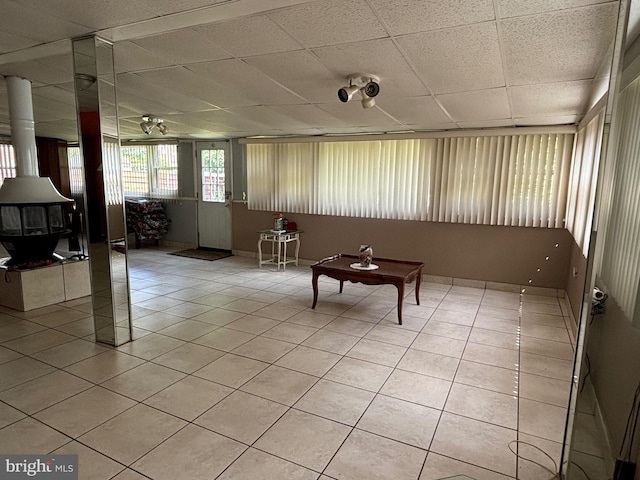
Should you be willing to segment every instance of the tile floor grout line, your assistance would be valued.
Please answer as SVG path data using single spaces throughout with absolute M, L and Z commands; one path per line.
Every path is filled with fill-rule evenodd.
M 453 381 L 459 367 L 464 349 L 461 355 L 461 357 L 448 389 L 447 394 L 442 404 L 442 406 L 439 410 L 439 414 L 430 439 L 426 455 L 418 474 L 417 480 L 421 477 L 426 466 L 429 455 L 432 451 L 431 449 L 443 415 L 445 406 L 453 386 Z M 439 306 L 446 297 L 451 290 L 451 286 L 442 298 L 426 323 L 425 326 L 432 320 L 434 314 Z M 466 342 L 465 347 L 466 349 Z

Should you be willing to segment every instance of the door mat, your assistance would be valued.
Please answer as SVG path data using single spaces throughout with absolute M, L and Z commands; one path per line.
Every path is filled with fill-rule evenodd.
M 171 255 L 179 256 L 210 261 L 212 261 L 232 256 L 231 252 L 225 250 L 207 249 L 188 249 L 169 253 Z

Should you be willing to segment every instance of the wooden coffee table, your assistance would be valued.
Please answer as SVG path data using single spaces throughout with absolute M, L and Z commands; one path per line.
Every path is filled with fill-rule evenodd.
M 402 309 L 405 285 L 416 279 L 415 293 L 416 302 L 419 306 L 419 292 L 421 281 L 423 263 L 417 262 L 378 258 L 374 258 L 373 263 L 380 268 L 373 270 L 359 270 L 351 267 L 350 264 L 359 263 L 359 259 L 356 255 L 339 254 L 324 259 L 310 266 L 313 272 L 312 283 L 314 295 L 312 310 L 316 307 L 318 295 L 318 277 L 323 274 L 340 281 L 340 293 L 342 293 L 344 282 L 360 283 L 371 285 L 391 284 L 396 286 L 398 293 L 398 300 L 397 307 L 399 324 L 402 325 Z

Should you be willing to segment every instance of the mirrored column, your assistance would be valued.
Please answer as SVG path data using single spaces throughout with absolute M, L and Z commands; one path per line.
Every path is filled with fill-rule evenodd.
M 112 44 L 98 37 L 91 36 L 74 39 L 72 43 L 74 62 L 75 89 L 77 104 L 80 151 L 83 159 L 84 187 L 84 206 L 92 288 L 92 296 L 96 341 L 117 346 L 132 340 L 131 315 L 127 258 L 126 225 L 121 177 L 120 147 L 116 101 L 116 86 Z

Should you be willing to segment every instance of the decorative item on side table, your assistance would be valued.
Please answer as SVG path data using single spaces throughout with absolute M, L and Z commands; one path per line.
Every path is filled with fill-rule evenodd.
M 280 232 L 284 230 L 283 225 L 283 214 L 281 213 L 275 213 L 271 216 L 273 216 L 273 231 L 276 232 Z
M 359 252 L 359 258 L 361 266 L 366 268 L 370 266 L 372 261 L 373 254 L 373 250 L 371 245 L 361 245 Z
M 371 245 L 361 245 L 359 251 L 359 258 L 360 262 L 351 264 L 350 267 L 359 270 L 375 270 L 379 268 L 378 265 L 372 264 L 373 250 Z

